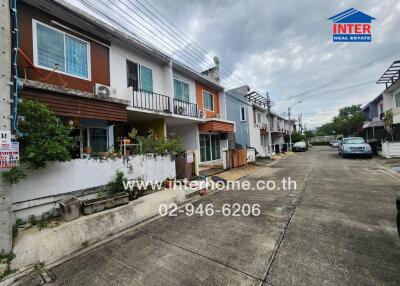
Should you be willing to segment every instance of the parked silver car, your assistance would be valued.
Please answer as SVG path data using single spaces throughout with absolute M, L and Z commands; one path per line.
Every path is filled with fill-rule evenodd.
M 338 151 L 339 153 L 343 158 L 351 156 L 361 156 L 369 158 L 373 157 L 372 156 L 372 151 L 371 146 L 367 143 L 366 143 L 362 137 L 350 137 L 348 138 L 343 138 L 341 142 L 340 143 Z
M 332 148 L 339 148 L 340 142 L 339 140 L 335 140 L 330 143 L 330 144 Z

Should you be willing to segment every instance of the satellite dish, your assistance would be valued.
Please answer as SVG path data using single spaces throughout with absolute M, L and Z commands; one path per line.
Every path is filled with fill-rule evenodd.
M 214 55 L 213 60 L 216 66 L 219 66 L 220 65 L 220 61 L 218 57 L 216 55 L 215 57 Z

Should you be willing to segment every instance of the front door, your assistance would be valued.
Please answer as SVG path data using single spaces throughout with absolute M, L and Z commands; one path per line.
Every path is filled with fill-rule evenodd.
M 220 140 L 219 135 L 205 134 L 200 134 L 200 161 L 203 162 L 208 162 L 216 160 L 218 160 L 221 158 L 220 153 Z

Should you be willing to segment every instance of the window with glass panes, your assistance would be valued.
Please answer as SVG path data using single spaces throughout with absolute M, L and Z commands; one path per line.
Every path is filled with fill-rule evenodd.
M 203 91 L 203 108 L 210 111 L 214 111 L 214 107 L 213 94 L 207 91 Z
M 149 92 L 153 92 L 153 85 L 152 70 L 149 68 L 142 66 L 140 66 L 140 83 L 141 89 Z
M 86 79 L 90 79 L 90 55 L 89 53 L 90 47 L 89 43 L 47 25 L 34 21 L 33 23 L 35 32 L 34 39 L 35 39 L 34 48 L 35 55 L 34 60 L 36 65 L 43 68 L 51 69 L 55 69 L 60 72 Z
M 400 107 L 400 92 L 397 92 L 395 95 L 395 101 L 396 107 Z
M 262 123 L 262 114 L 259 112 L 257 112 L 257 122 L 258 124 Z
M 174 79 L 174 98 L 188 102 L 189 102 L 189 86 L 188 84 L 183 82 L 176 79 Z

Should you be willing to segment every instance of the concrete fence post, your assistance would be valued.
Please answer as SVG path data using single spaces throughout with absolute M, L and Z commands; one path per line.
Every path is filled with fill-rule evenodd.
M 0 0 L 0 131 L 2 135 L 2 139 L 12 139 L 10 138 L 4 138 L 11 136 L 11 108 L 10 104 L 11 92 L 11 35 L 10 12 L 10 5 L 9 0 Z M 0 178 L 0 254 L 8 254 L 12 248 L 12 226 L 13 222 L 12 215 L 12 210 L 11 185 Z
M 12 204 L 11 189 L 11 185 L 3 180 L 0 179 L 0 254 L 8 254 L 12 249 L 12 229 L 13 225 L 12 214 Z

